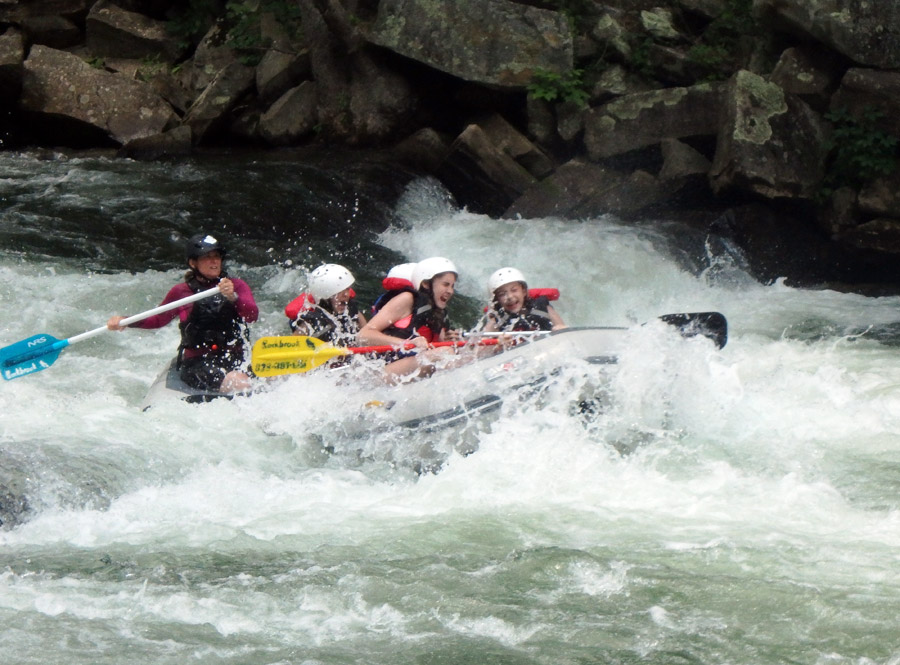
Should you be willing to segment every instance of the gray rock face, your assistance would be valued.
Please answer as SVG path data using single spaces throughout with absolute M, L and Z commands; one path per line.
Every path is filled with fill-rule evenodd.
M 217 132 L 227 122 L 227 116 L 239 98 L 254 85 L 254 69 L 237 62 L 233 62 L 222 69 L 197 99 L 184 117 L 183 122 L 191 128 L 196 143 L 202 142 Z
M 112 140 L 121 144 L 131 140 L 160 133 L 177 123 L 177 118 L 171 107 L 152 91 L 146 83 L 121 77 L 92 67 L 75 55 L 41 46 L 33 46 L 24 65 L 23 88 L 20 102 L 23 110 L 46 116 L 58 116 L 82 122 L 107 133 Z
M 451 2 L 436 2 L 432 0 L 383 0 L 379 3 L 377 19 L 368 38 L 374 43 L 468 81 L 507 87 L 523 87 L 529 83 L 535 70 L 542 69 L 562 74 L 573 68 L 573 41 L 566 17 L 561 13 L 501 0 L 455 0 Z
M 18 96 L 21 86 L 24 52 L 24 36 L 17 30 L 11 29 L 0 35 L 0 97 L 12 99 Z
M 183 52 L 175 38 L 169 36 L 164 23 L 133 12 L 126 11 L 106 0 L 100 0 L 91 9 L 86 21 L 86 44 L 91 53 L 97 56 L 123 58 L 157 58 L 166 62 L 175 62 Z
M 764 21 L 778 21 L 792 30 L 804 32 L 858 63 L 864 65 L 889 69 L 900 67 L 900 4 L 889 0 L 754 0 L 754 11 L 763 17 Z
M 705 135 L 710 136 L 717 134 L 722 86 L 715 84 L 700 84 L 686 88 L 671 88 L 627 95 L 585 113 L 585 144 L 591 159 L 600 159 L 617 155 L 656 144 L 663 140 Z
M 318 122 L 317 107 L 317 95 L 316 84 L 310 81 L 305 81 L 298 86 L 288 91 L 271 106 L 262 116 L 259 123 L 259 132 L 266 141 L 273 145 L 289 145 L 312 132 Z
M 715 159 L 710 173 L 712 188 L 718 192 L 738 187 L 772 199 L 781 197 L 812 198 L 824 171 L 824 141 L 828 131 L 825 122 L 797 97 L 785 94 L 781 88 L 750 72 L 742 71 L 734 75 L 725 97 L 725 118 L 719 133 Z

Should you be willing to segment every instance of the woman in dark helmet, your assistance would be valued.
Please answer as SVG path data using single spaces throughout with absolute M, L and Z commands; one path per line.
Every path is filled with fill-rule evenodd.
M 173 286 L 160 304 L 167 304 L 218 285 L 220 294 L 144 319 L 129 326 L 146 329 L 160 328 L 179 316 L 181 340 L 178 352 L 178 365 L 182 380 L 193 388 L 231 393 L 247 390 L 250 386 L 250 378 L 242 368 L 245 364 L 245 345 L 249 344 L 249 331 L 247 325 L 258 319 L 258 309 L 249 286 L 242 280 L 228 277 L 223 268 L 225 249 L 213 235 L 199 233 L 188 240 L 185 254 L 189 268 L 183 282 Z M 110 330 L 124 330 L 119 322 L 126 317 L 114 316 L 106 323 Z

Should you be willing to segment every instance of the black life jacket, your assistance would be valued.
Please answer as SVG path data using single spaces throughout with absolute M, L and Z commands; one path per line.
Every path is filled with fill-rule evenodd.
M 393 323 L 382 331 L 388 335 L 406 340 L 417 334 L 425 338 L 429 342 L 435 341 L 439 338 L 441 331 L 449 328 L 449 322 L 442 313 L 434 309 L 431 303 L 431 299 L 428 294 L 410 289 L 404 289 L 399 292 L 412 292 L 414 297 L 413 310 L 411 315 Z
M 510 313 L 503 309 L 499 304 L 495 304 L 490 316 L 495 320 L 498 330 L 502 332 L 517 331 L 536 331 L 540 330 L 547 331 L 552 330 L 553 324 L 549 314 L 549 299 L 543 295 L 534 299 L 527 297 L 520 313 L 514 314 Z
M 417 293 L 411 286 L 385 291 L 379 296 L 371 307 L 371 312 L 373 316 L 379 312 L 390 300 L 399 295 L 406 292 L 413 293 L 414 297 Z
M 295 321 L 291 321 L 291 329 L 295 329 L 298 322 L 305 323 L 310 329 L 309 336 L 344 347 L 352 346 L 356 340 L 356 336 L 359 331 L 358 314 L 358 306 L 354 299 L 349 299 L 346 311 L 340 314 L 336 314 L 330 311 L 327 301 L 320 301 L 320 303 L 301 312 Z
M 215 295 L 195 302 L 187 319 L 180 323 L 181 339 L 179 354 L 184 349 L 203 349 L 207 352 L 241 351 L 245 341 L 249 341 L 249 330 L 240 317 L 233 303 L 219 293 Z M 211 287 L 210 283 L 202 284 L 194 277 L 186 283 L 194 294 Z

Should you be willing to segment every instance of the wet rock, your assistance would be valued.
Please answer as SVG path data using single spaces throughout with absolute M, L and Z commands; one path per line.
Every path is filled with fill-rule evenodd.
M 373 43 L 468 81 L 500 86 L 523 87 L 530 82 L 535 71 L 541 69 L 562 74 L 573 68 L 573 41 L 567 17 L 561 13 L 503 0 L 457 0 L 453 2 L 434 2 L 430 0 L 383 0 L 379 3 L 377 18 L 368 36 Z
M 764 23 L 779 26 L 784 30 L 804 34 L 827 45 L 861 65 L 889 69 L 900 67 L 900 4 L 893 2 L 861 2 L 857 0 L 755 0 L 754 9 Z
M 433 128 L 425 128 L 416 132 L 396 145 L 391 152 L 399 162 L 424 173 L 432 173 L 437 171 L 449 150 L 451 142 Z
M 310 77 L 311 67 L 308 49 L 297 49 L 286 33 L 269 13 L 261 18 L 261 32 L 263 41 L 271 44 L 256 68 L 256 88 L 260 105 L 266 107 L 285 93 Z
M 799 95 L 812 104 L 820 106 L 829 99 L 829 95 L 837 80 L 839 68 L 834 58 L 822 49 L 794 47 L 786 49 L 781 55 L 769 79 L 787 93 Z
M 547 154 L 514 128 L 504 117 L 496 113 L 479 120 L 478 124 L 488 137 L 491 143 L 526 169 L 532 175 L 536 178 L 543 178 L 554 170 L 554 164 Z
M 56 119 L 74 121 L 93 128 L 118 144 L 139 138 L 161 133 L 176 123 L 177 119 L 171 107 L 164 101 L 144 82 L 132 80 L 92 67 L 75 55 L 38 45 L 32 48 L 24 66 L 23 88 L 20 106 L 35 117 L 51 123 Z
M 900 137 L 900 72 L 852 68 L 844 74 L 837 91 L 831 99 L 830 109 L 847 109 L 854 117 L 861 118 L 870 108 L 879 111 L 881 115 L 875 122 L 876 126 L 893 135 Z
M 171 63 L 177 61 L 184 51 L 177 39 L 169 35 L 164 22 L 155 20 L 138 13 L 127 11 L 106 0 L 100 0 L 91 9 L 86 21 L 86 43 L 89 50 L 94 56 L 133 59 L 157 59 Z
M 416 105 L 417 97 L 408 80 L 372 49 L 368 48 L 350 16 L 339 3 L 333 1 L 325 2 L 323 6 L 310 0 L 300 0 L 299 4 L 312 71 L 318 90 L 318 113 L 324 136 L 353 145 L 385 140 L 387 137 L 409 134 L 408 120 Z
M 37 16 L 24 18 L 19 25 L 27 35 L 30 44 L 39 44 L 58 49 L 65 49 L 79 44 L 82 39 L 82 31 L 73 21 L 61 16 Z
M 18 97 L 22 86 L 23 61 L 25 53 L 25 46 L 24 37 L 20 30 L 8 29 L 0 37 L 0 99 L 14 99 Z
M 208 30 L 198 45 L 189 64 L 189 82 L 188 87 L 197 94 L 201 94 L 226 67 L 241 64 L 234 50 L 226 45 L 227 35 L 221 26 L 215 25 Z
M 313 131 L 318 123 L 317 104 L 317 93 L 316 84 L 310 81 L 305 81 L 298 86 L 288 91 L 267 110 L 260 118 L 258 131 L 261 137 L 273 145 L 288 145 L 304 137 Z
M 825 148 L 828 126 L 809 106 L 793 95 L 786 95 L 780 87 L 750 72 L 742 71 L 733 76 L 724 99 L 724 117 L 710 174 L 711 187 L 718 193 L 738 189 L 755 193 L 768 198 L 795 198 L 810 199 L 815 195 L 824 172 Z
M 477 125 L 472 123 L 454 141 L 436 174 L 460 203 L 469 207 L 472 211 L 496 216 L 500 214 L 535 182 L 535 178 L 519 163 L 491 141 L 489 136 Z
M 671 190 L 660 182 L 656 176 L 640 169 L 627 172 L 576 159 L 563 165 L 548 177 L 533 185 L 502 214 L 507 218 L 535 218 L 556 216 L 565 218 L 590 219 L 606 214 L 612 214 L 627 219 L 633 218 L 641 212 L 653 207 L 671 195 Z
M 182 121 L 191 128 L 195 143 L 201 143 L 213 137 L 230 122 L 230 112 L 240 98 L 253 87 L 255 73 L 253 69 L 234 61 L 222 69 L 191 107 Z
M 858 202 L 861 212 L 871 216 L 887 216 L 900 218 L 900 173 L 895 173 L 890 176 L 876 179 L 862 188 L 858 197 Z
M 167 157 L 175 157 L 191 155 L 192 149 L 192 137 L 190 128 L 186 126 L 179 126 L 169 131 L 155 135 L 136 139 L 126 142 L 119 151 L 119 156 L 140 160 L 155 160 Z
M 877 250 L 881 253 L 885 253 L 895 256 L 894 261 L 900 254 L 900 220 L 893 218 L 877 218 L 852 228 L 839 235 L 837 239 L 843 243 L 859 249 L 868 250 Z
M 18 2 L 14 1 L 0 2 L 0 22 L 4 23 L 19 24 L 31 18 L 47 16 L 61 16 L 71 20 L 83 20 L 89 8 L 97 0 L 30 0 L 26 2 Z
M 711 136 L 717 134 L 723 87 L 717 84 L 699 84 L 688 88 L 670 88 L 624 96 L 587 112 L 585 116 L 585 146 L 591 159 L 598 160 L 657 144 L 664 139 L 706 135 Z

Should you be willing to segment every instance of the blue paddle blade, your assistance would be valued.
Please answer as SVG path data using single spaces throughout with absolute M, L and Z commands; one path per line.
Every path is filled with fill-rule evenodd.
M 54 363 L 62 349 L 68 344 L 67 340 L 60 341 L 48 334 L 39 334 L 0 349 L 0 370 L 5 380 L 10 380 L 46 369 Z

